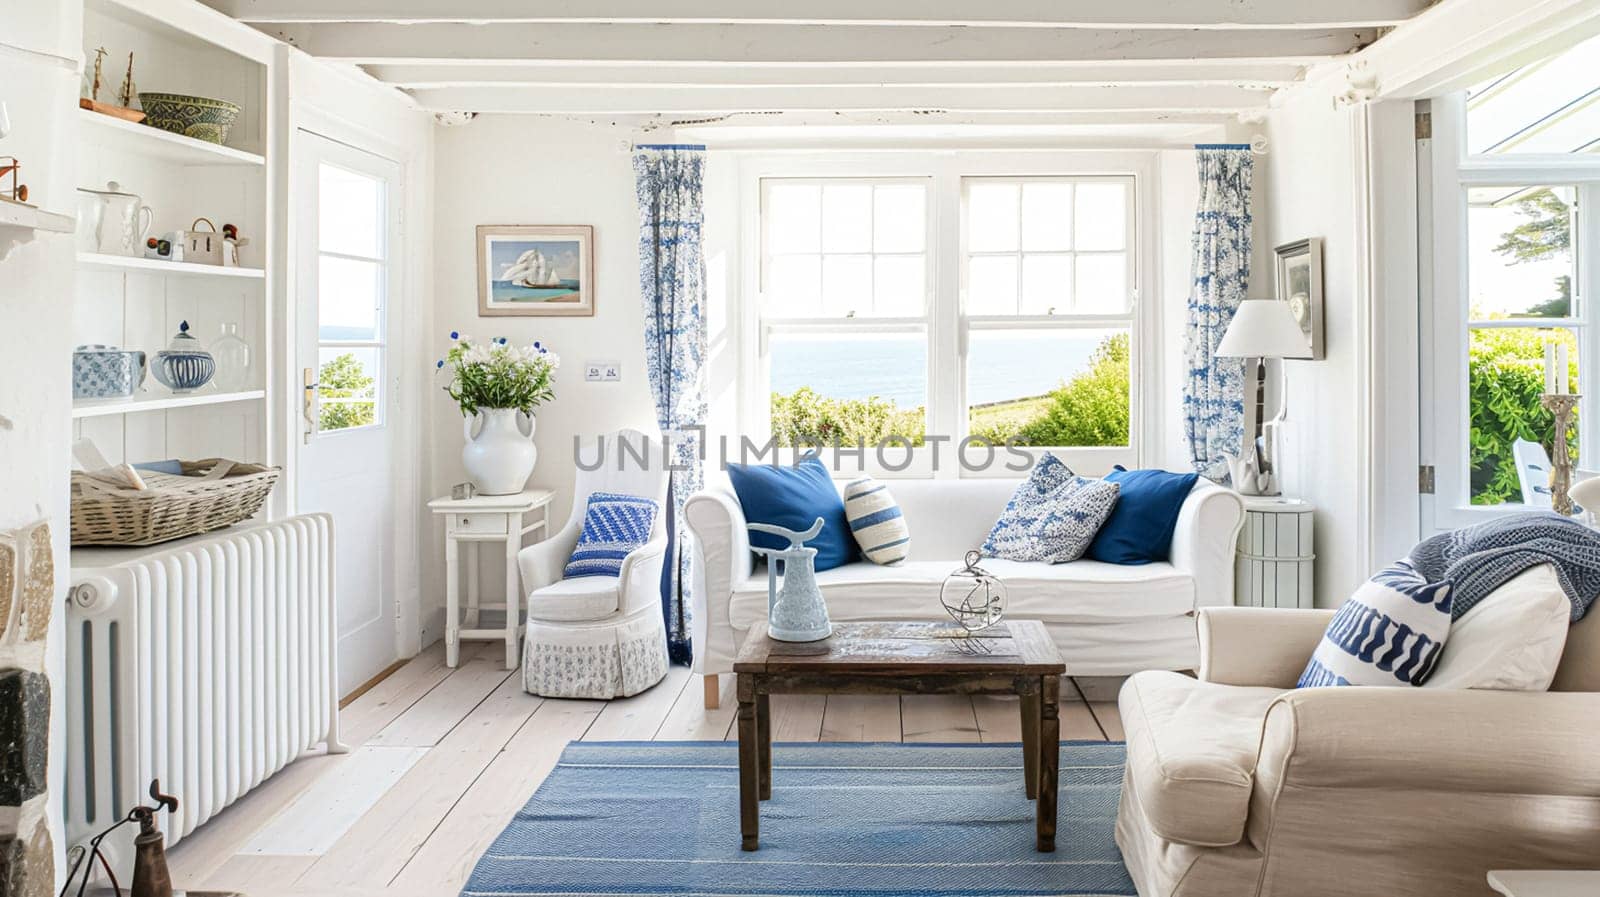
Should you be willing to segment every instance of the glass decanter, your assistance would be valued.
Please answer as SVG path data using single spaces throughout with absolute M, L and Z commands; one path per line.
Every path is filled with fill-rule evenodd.
M 239 334 L 239 324 L 230 322 L 221 325 L 221 335 L 213 341 L 210 350 L 215 360 L 217 369 L 215 380 L 218 389 L 225 392 L 236 392 L 248 389 L 252 386 L 250 348 Z

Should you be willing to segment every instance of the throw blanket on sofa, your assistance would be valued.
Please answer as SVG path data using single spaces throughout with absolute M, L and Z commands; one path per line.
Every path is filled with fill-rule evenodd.
M 1600 534 L 1578 522 L 1550 511 L 1518 513 L 1431 537 L 1420 542 L 1410 553 L 1410 562 L 1430 582 L 1449 580 L 1453 587 L 1453 618 L 1458 619 L 1495 589 L 1530 567 L 1545 563 L 1553 564 L 1562 587 L 1573 605 L 1571 621 L 1579 621 L 1600 594 Z

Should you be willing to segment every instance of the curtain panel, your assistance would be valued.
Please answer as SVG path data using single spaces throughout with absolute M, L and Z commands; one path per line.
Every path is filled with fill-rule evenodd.
M 1223 452 L 1243 452 L 1244 424 L 1244 359 L 1216 358 L 1215 351 L 1248 289 L 1252 243 L 1250 202 L 1254 159 L 1248 146 L 1201 146 L 1196 146 L 1200 196 L 1193 231 L 1191 265 L 1192 287 L 1188 299 L 1184 346 L 1187 373 L 1182 394 L 1185 433 L 1194 470 L 1215 481 L 1226 482 L 1229 475 Z
M 640 291 L 644 309 L 647 373 L 660 427 L 673 462 L 666 513 L 669 536 L 668 561 L 663 567 L 662 598 L 670 657 L 675 664 L 691 662 L 691 593 L 693 552 L 685 548 L 689 535 L 683 524 L 683 502 L 703 485 L 702 438 L 707 409 L 704 386 L 707 343 L 705 316 L 705 270 L 702 245 L 704 146 L 681 145 L 636 145 L 633 157 L 640 222 Z

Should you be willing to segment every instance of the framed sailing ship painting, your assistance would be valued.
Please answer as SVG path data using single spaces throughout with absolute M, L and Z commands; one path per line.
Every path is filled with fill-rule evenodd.
M 479 316 L 592 316 L 594 312 L 594 290 L 593 227 L 584 225 L 566 226 L 533 226 L 479 225 L 476 230 L 478 250 Z

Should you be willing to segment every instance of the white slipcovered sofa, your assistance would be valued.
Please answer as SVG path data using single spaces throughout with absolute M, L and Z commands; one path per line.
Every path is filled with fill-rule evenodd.
M 1148 669 L 1191 670 L 1199 661 L 1194 613 L 1200 606 L 1233 604 L 1235 542 L 1245 514 L 1238 494 L 1201 479 L 1181 508 L 1168 562 L 1126 567 L 1086 559 L 1061 565 L 988 559 L 982 564 L 1007 585 L 1009 617 L 1041 620 L 1062 650 L 1069 675 L 1122 676 Z M 816 574 L 834 621 L 947 620 L 937 595 L 946 576 L 961 567 L 964 553 L 981 545 L 1021 479 L 889 480 L 889 486 L 908 524 L 911 539 L 909 559 L 897 566 L 879 566 L 864 560 Z M 697 551 L 693 614 L 694 670 L 706 677 L 706 705 L 715 706 L 718 674 L 729 672 L 743 636 L 767 614 L 766 566 L 750 551 L 746 518 L 725 474 L 687 500 L 685 515 Z

